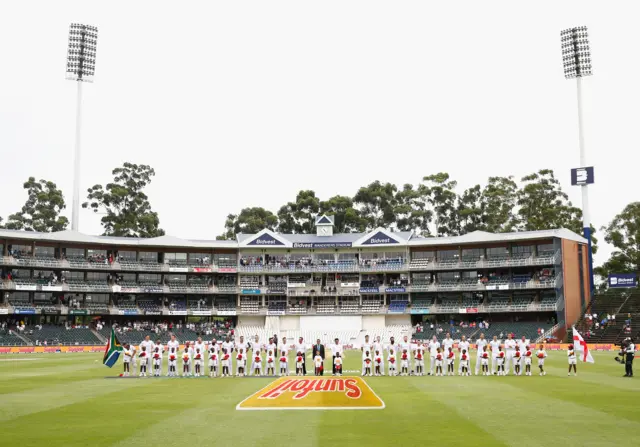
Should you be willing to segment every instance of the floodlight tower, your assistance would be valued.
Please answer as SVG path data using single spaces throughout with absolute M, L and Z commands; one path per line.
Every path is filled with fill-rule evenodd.
M 72 212 L 72 230 L 78 231 L 80 203 L 81 135 L 82 101 L 82 82 L 92 82 L 94 77 L 97 39 L 98 28 L 88 25 L 73 23 L 70 25 L 67 58 L 66 79 L 76 81 L 77 87 L 76 132 L 74 158 L 74 182 Z
M 594 172 L 593 167 L 587 167 L 584 134 L 582 85 L 582 77 L 592 76 L 592 67 L 587 27 L 582 26 L 571 28 L 561 31 L 561 45 L 565 78 L 577 80 L 578 131 L 580 156 L 580 167 L 572 170 L 572 185 L 580 185 L 582 193 L 583 233 L 588 242 L 588 251 L 590 290 L 593 294 L 594 286 L 591 227 L 588 196 L 588 185 L 594 183 Z

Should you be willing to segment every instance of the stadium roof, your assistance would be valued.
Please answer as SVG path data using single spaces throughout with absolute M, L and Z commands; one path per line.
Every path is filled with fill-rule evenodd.
M 518 241 L 537 240 L 556 238 L 565 239 L 587 244 L 587 240 L 581 236 L 567 229 L 559 229 L 502 233 L 493 233 L 481 231 L 476 231 L 459 236 L 423 238 L 419 237 L 415 238 L 408 242 L 408 245 L 413 246 L 438 245 L 459 245 L 479 243 L 508 242 Z
M 88 235 L 78 232 L 69 230 L 47 233 L 0 229 L 0 238 L 18 239 L 53 242 L 65 242 L 92 245 L 119 245 L 143 247 L 190 248 L 237 248 L 257 246 L 267 247 L 318 248 L 324 244 L 338 247 L 365 247 L 374 246 L 387 247 L 408 245 L 413 246 L 464 245 L 472 244 L 508 242 L 561 238 L 587 244 L 587 240 L 574 232 L 564 229 L 503 233 L 493 233 L 477 231 L 460 236 L 423 238 L 414 236 L 412 232 L 394 232 L 380 228 L 367 233 L 347 233 L 330 236 L 319 236 L 311 234 L 279 234 L 266 229 L 256 234 L 237 234 L 237 240 L 197 240 L 183 239 L 171 236 L 163 236 L 155 238 L 136 238 Z M 255 243 L 260 238 L 262 243 Z

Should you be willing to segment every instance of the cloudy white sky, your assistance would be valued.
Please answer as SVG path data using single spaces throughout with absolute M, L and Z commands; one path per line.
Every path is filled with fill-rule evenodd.
M 96 80 L 84 89 L 82 189 L 111 180 L 110 170 L 126 161 L 153 165 L 157 174 L 148 192 L 167 234 L 188 238 L 213 238 L 222 231 L 226 215 L 247 206 L 261 205 L 274 211 L 301 189 L 314 189 L 322 199 L 337 194 L 352 195 L 358 187 L 375 180 L 416 183 L 429 174 L 446 170 L 463 188 L 486 180 L 489 175 L 521 176 L 542 168 L 554 168 L 574 203 L 580 206 L 580 191 L 569 184 L 569 169 L 579 165 L 575 82 L 563 78 L 559 34 L 562 28 L 586 24 L 590 30 L 595 75 L 585 81 L 588 164 L 596 166 L 596 183 L 591 189 L 592 221 L 599 228 L 629 202 L 638 199 L 636 181 L 640 88 L 635 80 L 638 72 L 637 2 L 542 1 L 533 6 L 519 2 L 329 1 L 156 2 L 5 1 L 0 16 L 0 146 L 2 196 L 0 214 L 5 217 L 21 207 L 26 197 L 21 185 L 30 176 L 51 179 L 65 192 L 70 219 L 75 115 L 75 84 L 64 79 L 68 24 L 73 21 L 99 26 Z M 101 233 L 99 217 L 83 210 L 79 229 L 86 233 Z

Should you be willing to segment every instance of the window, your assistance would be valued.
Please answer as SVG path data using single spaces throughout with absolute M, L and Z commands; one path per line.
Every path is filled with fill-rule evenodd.
M 164 255 L 164 259 L 165 263 L 176 264 L 185 264 L 187 260 L 187 254 L 185 253 L 165 253 Z
M 134 261 L 137 259 L 136 254 L 136 252 L 132 251 L 121 251 L 118 253 L 120 258 L 126 260 Z
M 554 254 L 555 252 L 554 245 L 552 244 L 540 244 L 538 245 L 537 246 L 537 255 L 540 256 L 549 256 Z
M 531 256 L 533 252 L 533 247 L 529 245 L 525 246 L 513 246 L 512 249 L 512 256 L 518 258 L 525 258 Z
M 488 259 L 497 258 L 504 258 L 508 257 L 509 253 L 508 248 L 506 247 L 491 247 L 493 248 L 488 248 L 486 249 L 487 257 Z
M 48 247 L 36 246 L 35 251 L 36 257 L 47 257 L 51 258 L 55 256 L 55 248 L 53 247 Z
M 411 253 L 411 259 L 413 260 L 428 259 L 431 263 L 435 258 L 435 252 L 433 251 L 415 251 Z
M 88 272 L 87 275 L 87 279 L 93 281 L 106 281 L 109 274 L 105 272 Z
M 158 253 L 156 252 L 140 252 L 139 255 L 139 259 L 142 261 L 153 262 L 157 262 L 158 260 Z
M 85 250 L 84 249 L 76 248 L 64 248 L 63 251 L 66 257 L 69 258 L 84 258 L 85 254 Z
M 456 249 L 452 250 L 440 250 L 437 252 L 437 256 L 439 261 L 453 260 L 457 260 L 459 257 L 459 251 Z
M 462 252 L 462 257 L 464 261 L 464 259 L 475 260 L 482 258 L 484 254 L 484 250 L 479 248 L 475 248 L 473 249 L 463 249 Z

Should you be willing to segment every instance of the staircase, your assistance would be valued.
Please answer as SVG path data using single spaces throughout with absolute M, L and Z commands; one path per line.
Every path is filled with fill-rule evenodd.
M 96 330 L 92 328 L 91 331 L 101 343 L 107 343 L 107 339 L 101 334 Z
M 33 346 L 33 342 L 27 338 L 22 335 L 19 331 L 15 330 L 13 330 L 12 333 L 19 338 L 28 346 Z

